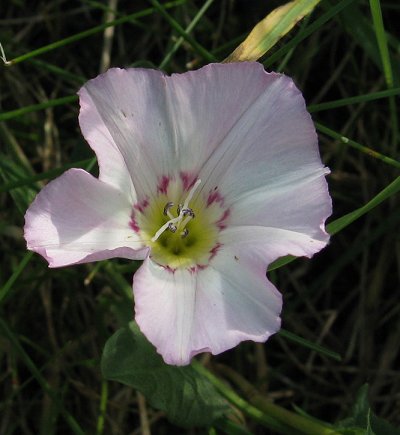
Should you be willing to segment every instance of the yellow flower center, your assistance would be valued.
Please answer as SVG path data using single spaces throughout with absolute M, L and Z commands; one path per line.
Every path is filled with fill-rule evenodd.
M 145 245 L 151 248 L 150 257 L 157 263 L 171 269 L 181 268 L 196 269 L 206 267 L 210 260 L 214 256 L 221 245 L 218 242 L 218 232 L 224 228 L 230 211 L 222 207 L 222 198 L 217 191 L 217 187 L 205 195 L 200 192 L 201 179 L 197 180 L 189 186 L 180 179 L 164 177 L 163 186 L 158 188 L 157 194 L 154 198 L 135 205 L 132 217 L 134 223 L 130 226 L 139 232 Z

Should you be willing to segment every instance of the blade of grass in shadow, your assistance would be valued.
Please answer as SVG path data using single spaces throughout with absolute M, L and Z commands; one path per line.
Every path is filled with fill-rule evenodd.
M 311 113 L 313 113 L 331 109 L 341 107 L 347 106 L 353 104 L 361 103 L 381 99 L 392 96 L 400 95 L 400 87 L 391 89 L 352 97 L 350 97 L 341 99 L 323 103 L 314 104 L 307 106 L 307 110 Z
M 393 73 L 391 63 L 388 46 L 386 35 L 383 23 L 382 13 L 380 4 L 380 0 L 370 0 L 370 7 L 376 36 L 381 59 L 386 83 L 388 88 L 391 89 L 394 87 Z M 396 154 L 398 138 L 398 115 L 395 100 L 393 97 L 389 97 L 389 107 L 391 120 L 392 144 L 392 152 Z
M 27 61 L 33 65 L 41 70 L 46 70 L 55 75 L 64 79 L 74 85 L 79 84 L 77 85 L 82 85 L 87 79 L 81 76 L 76 75 L 64 69 L 39 59 L 30 59 Z
M 208 62 L 212 62 L 217 61 L 213 54 L 208 51 L 202 46 L 183 29 L 180 25 L 166 10 L 165 5 L 161 5 L 157 0 L 149 0 L 150 2 L 159 12 L 166 20 L 177 33 L 189 44 L 190 44 L 194 51 L 204 59 Z
M 7 66 L 11 66 L 42 54 L 75 42 L 104 30 L 105 28 L 122 24 L 138 18 L 144 17 L 152 14 L 156 10 L 153 8 L 149 8 L 138 12 L 122 17 L 110 22 L 105 23 L 82 32 L 76 34 L 58 41 L 39 48 L 30 52 L 12 59 L 7 62 Z M 162 8 L 173 8 L 181 5 L 185 3 L 185 0 L 175 0 L 175 1 L 164 4 Z
M 78 97 L 77 95 L 71 95 L 73 96 L 68 96 L 50 100 L 40 103 L 34 105 L 30 105 L 14 110 L 2 113 L 0 113 L 0 121 L 4 121 L 7 120 L 24 115 L 31 112 L 36 111 L 42 110 L 48 108 L 70 103 L 77 101 Z
M 341 355 L 325 347 L 312 342 L 297 335 L 282 328 L 278 333 L 278 335 L 291 341 L 302 346 L 311 350 L 340 362 L 342 359 Z
M 4 285 L 0 289 L 0 307 L 6 299 L 9 293 L 13 286 L 32 258 L 34 253 L 30 251 L 27 251 L 15 270 Z
M 14 350 L 21 360 L 32 374 L 43 390 L 52 400 L 58 407 L 66 422 L 74 435 L 84 435 L 85 433 L 81 428 L 73 416 L 64 408 L 55 391 L 50 386 L 42 375 L 40 371 L 23 348 L 15 334 L 11 331 L 5 321 L 0 317 L 0 327 L 2 330 L 4 337 L 8 338 Z
M 187 35 L 193 30 L 208 9 L 212 4 L 215 0 L 207 0 L 198 12 L 191 22 L 184 31 Z M 160 69 L 165 69 L 172 57 L 182 44 L 185 41 L 182 35 L 175 43 L 169 52 L 168 52 L 159 66 Z
M 269 14 L 253 28 L 248 36 L 223 62 L 256 61 L 266 53 L 284 36 L 302 19 L 307 15 L 311 13 L 320 0 L 294 0 L 275 9 Z
M 96 162 L 96 158 L 91 158 L 67 164 L 59 168 L 57 168 L 35 175 L 17 180 L 10 182 L 0 186 L 0 192 L 8 191 L 25 186 L 30 186 L 34 187 L 34 183 L 38 181 L 48 180 L 52 179 L 61 174 L 67 170 L 71 168 L 84 168 L 89 172 L 93 166 Z
M 357 142 L 353 140 L 343 136 L 336 132 L 318 123 L 315 123 L 317 130 L 335 139 L 339 140 L 343 143 L 352 147 L 370 156 L 394 167 L 400 169 L 400 162 L 390 157 L 384 155 L 372 149 L 362 145 Z

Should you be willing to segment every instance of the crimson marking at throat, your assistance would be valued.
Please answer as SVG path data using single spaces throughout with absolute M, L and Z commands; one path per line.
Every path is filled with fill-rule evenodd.
M 137 233 L 141 232 L 140 231 L 140 228 L 137 223 L 135 218 L 134 213 L 132 213 L 130 222 L 129 223 L 130 228 L 131 228 Z
M 180 176 L 183 186 L 184 190 L 190 190 L 193 186 L 197 180 L 197 176 L 194 175 L 187 172 L 180 172 Z
M 210 255 L 211 253 L 209 260 L 210 260 L 215 257 L 217 253 L 223 245 L 222 244 L 218 242 L 210 251 Z
M 157 192 L 166 195 L 169 185 L 170 181 L 170 177 L 163 175 L 161 178 L 161 179 L 157 188 Z
M 221 207 L 223 204 L 223 198 L 219 191 L 215 190 L 214 191 L 210 191 L 210 192 L 207 198 L 207 202 L 206 206 L 208 207 L 215 202 L 220 203 Z
M 134 204 L 133 208 L 137 210 L 141 213 L 143 213 L 146 208 L 149 204 L 149 202 L 148 198 L 144 198 L 144 199 Z
M 225 210 L 222 216 L 216 223 L 217 227 L 221 230 L 225 229 L 227 226 L 227 222 L 226 222 L 230 214 L 230 210 L 229 208 Z

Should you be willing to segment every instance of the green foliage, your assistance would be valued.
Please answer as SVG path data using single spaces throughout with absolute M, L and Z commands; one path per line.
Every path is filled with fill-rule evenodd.
M 164 363 L 161 357 L 143 335 L 135 323 L 131 322 L 128 328 L 123 328 L 117 331 L 107 342 L 104 349 L 101 366 L 103 374 L 107 380 L 115 380 L 135 388 L 144 394 L 151 405 L 164 411 L 172 422 L 182 427 L 204 426 L 209 425 L 227 410 L 227 403 L 220 395 L 208 380 L 202 376 L 190 366 L 180 367 L 169 366 Z
M 83 167 L 96 175 L 96 160 L 79 132 L 77 92 L 82 83 L 107 68 L 100 60 L 108 55 L 110 66 L 142 66 L 162 69 L 169 73 L 196 68 L 210 61 L 223 61 L 250 33 L 253 27 L 273 10 L 286 4 L 286 0 L 225 1 L 162 0 L 114 1 L 79 0 L 75 2 L 14 0 L 1 2 L 0 39 L 9 63 L 0 66 L 0 273 L 0 435 L 63 434 L 179 433 L 164 417 L 182 425 L 207 424 L 217 417 L 209 434 L 281 433 L 286 434 L 333 433 L 348 435 L 399 435 L 400 417 L 397 400 L 400 384 L 398 373 L 399 313 L 399 225 L 400 153 L 398 114 L 400 75 L 398 2 L 393 0 L 321 0 L 309 16 L 305 17 L 277 42 L 273 33 L 264 36 L 275 44 L 263 59 L 265 68 L 291 75 L 304 94 L 318 130 L 322 160 L 332 171 L 328 181 L 335 211 L 327 228 L 333 236 L 329 246 L 312 260 L 282 258 L 269 267 L 270 277 L 284 295 L 283 330 L 263 346 L 246 343 L 207 362 L 208 369 L 196 362 L 189 368 L 166 367 L 133 325 L 118 331 L 108 342 L 102 365 L 106 376 L 121 382 L 104 381 L 99 370 L 100 352 L 109 336 L 132 319 L 132 276 L 139 262 L 109 261 L 50 271 L 41 257 L 27 251 L 22 232 L 24 211 L 44 184 L 71 167 Z M 369 405 L 366 386 L 361 389 L 352 413 L 353 391 L 367 380 L 371 385 Z M 298 19 L 291 14 L 276 32 L 280 38 Z M 298 1 L 304 11 L 317 1 Z M 244 390 L 236 381 L 239 377 L 253 388 Z M 105 29 L 115 31 L 107 46 Z M 293 428 L 297 421 L 304 425 L 302 430 Z M 330 423 L 348 416 L 334 427 Z M 114 351 L 119 357 L 109 362 Z M 148 396 L 141 399 L 136 389 Z M 226 400 L 231 406 L 226 414 Z
M 337 423 L 336 427 L 344 435 L 400 435 L 400 429 L 393 426 L 386 421 L 374 415 L 370 407 L 368 399 L 368 384 L 364 384 L 360 389 L 358 393 L 350 416 L 344 420 Z

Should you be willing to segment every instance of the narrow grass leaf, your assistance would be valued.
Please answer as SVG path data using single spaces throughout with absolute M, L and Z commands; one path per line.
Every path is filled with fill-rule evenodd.
M 184 30 L 187 35 L 194 29 L 201 19 L 205 13 L 215 0 L 207 0 L 201 8 L 193 19 L 191 23 L 187 26 L 185 30 Z M 159 69 L 164 69 L 169 63 L 173 56 L 185 40 L 182 35 L 174 44 L 173 46 L 166 55 L 163 60 L 159 65 Z
M 175 31 L 190 45 L 195 52 L 208 62 L 212 62 L 217 61 L 213 54 L 208 51 L 202 46 L 182 28 L 180 24 L 166 11 L 165 5 L 160 4 L 157 0 L 149 0 L 154 7 L 166 20 Z
M 350 224 L 356 220 L 370 211 L 385 200 L 391 197 L 400 191 L 400 175 L 391 183 L 384 189 L 376 195 L 373 199 L 363 206 L 339 218 L 327 225 L 327 229 L 330 234 L 333 235 L 337 233 Z
M 341 135 L 338 133 L 326 127 L 319 123 L 315 123 L 317 130 L 335 139 L 340 140 L 344 144 L 348 145 L 372 157 L 399 169 L 400 169 L 400 162 L 390 157 L 384 155 L 368 147 L 364 146 L 353 140 Z
M 85 432 L 81 428 L 73 416 L 64 408 L 55 391 L 50 386 L 42 375 L 40 371 L 20 344 L 18 339 L 15 335 L 9 328 L 5 321 L 0 316 L 0 328 L 2 331 L 4 336 L 8 338 L 17 355 L 18 355 L 37 381 L 41 387 L 58 407 L 73 434 L 78 435 L 85 435 Z
M 2 185 L 0 185 L 0 192 L 4 192 L 12 190 L 18 188 L 26 186 L 36 187 L 33 184 L 38 181 L 48 180 L 52 179 L 61 174 L 67 170 L 71 168 L 85 168 L 88 172 L 96 162 L 96 158 L 92 158 L 66 164 L 59 168 L 55 168 L 51 170 L 43 172 L 39 174 L 23 178 L 17 179 Z
M 340 107 L 348 106 L 348 105 L 367 102 L 385 98 L 392 96 L 400 95 L 400 86 L 395 88 L 371 93 L 352 97 L 345 98 L 328 102 L 314 104 L 307 106 L 307 110 L 312 113 L 328 110 Z
M 0 288 L 0 307 L 5 299 L 6 299 L 10 292 L 13 286 L 29 262 L 31 260 L 34 253 L 29 251 L 27 252 L 26 252 L 23 258 L 20 262 L 15 270 L 4 285 Z
M 244 42 L 237 47 L 232 54 L 227 57 L 223 62 L 252 61 L 256 61 L 266 53 L 303 18 L 310 13 L 321 0 L 295 0 L 275 9 L 254 27 Z
M 340 362 L 343 358 L 339 354 L 327 348 L 312 342 L 282 328 L 278 333 L 281 337 L 285 338 L 295 343 L 307 348 L 320 354 L 328 357 Z
M 89 29 L 58 41 L 39 48 L 23 55 L 17 57 L 7 62 L 8 67 L 14 65 L 23 61 L 62 47 L 80 40 L 102 31 L 108 27 L 116 26 L 136 19 L 150 15 L 154 12 L 154 8 L 149 8 L 117 19 Z M 167 9 L 179 6 L 185 3 L 185 0 L 177 0 L 175 1 L 166 3 L 162 6 Z
M 60 98 L 50 100 L 40 103 L 23 107 L 22 108 L 6 112 L 0 113 L 0 121 L 3 121 L 18 117 L 32 112 L 41 110 L 46 109 L 50 107 L 53 107 L 70 103 L 77 101 L 78 97 L 79 96 L 74 95 L 68 96 Z
M 381 8 L 379 0 L 370 0 L 370 7 L 372 15 L 375 32 L 383 68 L 386 83 L 389 89 L 394 87 L 394 83 L 393 74 L 386 35 L 383 23 L 383 20 Z M 395 101 L 392 96 L 389 100 L 389 104 L 392 128 L 392 143 L 393 152 L 396 152 L 397 148 L 398 134 L 398 115 Z

